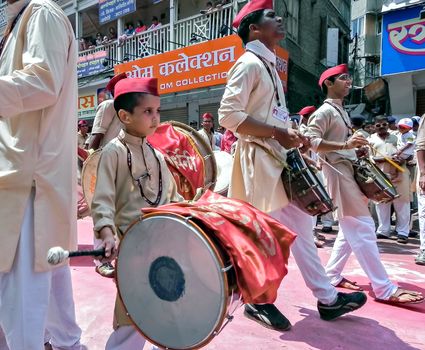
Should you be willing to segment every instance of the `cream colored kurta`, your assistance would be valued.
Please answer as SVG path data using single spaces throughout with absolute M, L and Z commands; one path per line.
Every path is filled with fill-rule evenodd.
M 105 226 L 111 226 L 114 230 L 118 227 L 118 233 L 124 233 L 131 222 L 139 217 L 141 208 L 150 206 L 142 197 L 137 183 L 131 178 L 127 161 L 127 149 L 119 138 L 115 138 L 102 149 L 97 171 L 97 180 L 92 205 L 92 215 L 95 233 Z M 151 201 L 155 201 L 159 190 L 159 165 L 145 138 L 139 138 L 124 132 L 123 139 L 129 148 L 132 156 L 132 175 L 135 180 L 148 172 L 151 174 L 150 179 L 147 175 L 142 181 L 144 194 Z M 180 201 L 176 185 L 161 153 L 155 151 L 160 163 L 162 175 L 162 195 L 158 206 L 174 201 Z M 142 148 L 146 159 L 146 165 L 143 158 Z
M 114 100 L 110 99 L 111 100 L 106 100 L 99 104 L 96 111 L 96 115 L 94 121 L 92 129 L 92 135 L 97 134 L 102 134 L 104 135 L 100 143 L 100 147 L 104 146 L 113 139 L 119 135 L 122 125 L 118 117 L 114 108 Z
M 360 190 L 354 179 L 354 172 L 352 163 L 357 158 L 354 150 L 341 150 L 329 152 L 319 152 L 319 156 L 323 158 L 344 175 L 341 175 L 325 163 L 323 163 L 323 172 L 326 182 L 326 186 L 333 201 L 337 208 L 337 214 L 339 219 L 345 216 L 370 216 L 367 199 Z M 335 107 L 325 103 L 316 111 L 309 118 L 307 135 L 311 137 L 312 147 L 316 152 L 322 140 L 340 142 L 342 143 L 346 141 L 350 132 L 347 126 L 351 127 L 351 122 L 349 116 L 343 109 L 340 101 L 328 99 Z M 334 108 L 338 108 L 339 112 Z M 344 119 L 347 124 L 344 123 Z
M 238 140 L 234 156 L 233 168 L 229 188 L 229 197 L 246 201 L 264 212 L 270 212 L 286 206 L 289 202 L 281 180 L 281 175 L 286 159 L 286 151 L 276 140 L 269 138 L 258 138 L 236 133 L 238 126 L 243 123 L 248 116 L 266 124 L 286 128 L 290 127 L 289 117 L 285 122 L 272 117 L 273 108 L 277 106 L 277 101 L 275 97 L 273 82 L 262 61 L 252 52 L 246 51 L 237 61 L 228 74 L 228 80 L 219 111 L 219 117 L 220 125 L 236 134 Z M 283 108 L 286 108 L 283 88 L 275 68 L 276 56 L 259 41 L 254 41 L 247 44 L 247 50 L 254 51 L 265 59 L 274 75 Z
M 77 134 L 78 140 L 77 138 L 78 142 L 78 147 L 82 148 L 84 149 L 86 144 L 89 137 L 89 136 L 87 133 L 85 136 L 80 133 L 82 132 L 78 132 Z
M 77 77 L 76 73 L 77 55 L 74 33 L 69 20 L 57 4 L 49 1 L 41 0 L 31 0 L 7 41 L 0 59 L 0 213 L 1 232 L 0 259 L 0 272 L 10 271 L 15 256 L 25 207 L 32 185 L 36 189 L 34 217 L 35 253 L 35 271 L 44 271 L 51 268 L 46 261 L 47 250 L 53 246 L 61 246 L 67 249 L 75 249 L 77 240 L 76 229 L 77 200 L 76 157 L 77 138 L 75 128 L 77 121 L 76 101 L 77 97 Z M 16 15 L 25 4 L 22 0 L 10 6 Z
M 155 201 L 159 190 L 159 167 L 161 167 L 162 177 L 162 195 L 158 205 L 166 204 L 172 201 L 180 201 L 181 197 L 177 193 L 177 187 L 161 153 L 154 151 L 159 160 L 159 165 L 145 138 L 139 138 L 123 132 L 123 139 L 130 150 L 132 158 L 132 173 L 131 177 L 127 161 L 127 149 L 119 138 L 115 138 L 102 149 L 97 172 L 97 180 L 92 205 L 92 213 L 95 235 L 99 238 L 98 232 L 105 226 L 111 227 L 120 239 L 130 224 L 140 216 L 142 207 L 151 207 L 142 197 L 137 183 L 133 179 L 139 178 L 148 171 L 152 175 L 142 180 L 144 194 L 151 201 Z M 117 297 L 114 318 L 114 327 L 125 325 L 131 325 L 131 320 L 126 316 L 125 309 Z M 145 155 L 146 165 L 142 153 L 142 148 Z
M 379 168 L 387 175 L 393 184 L 396 188 L 399 195 L 399 201 L 410 202 L 410 192 L 409 194 L 410 180 L 409 172 L 404 164 L 402 167 L 406 170 L 404 173 L 399 171 L 392 165 L 385 161 L 386 162 L 382 162 L 376 163 Z M 387 137 L 383 140 L 376 132 L 370 136 L 368 140 L 372 148 L 372 154 L 377 157 L 383 157 L 380 155 L 385 155 L 390 157 L 397 152 L 397 144 L 398 140 L 396 135 L 388 133 Z
M 198 132 L 205 141 L 206 143 L 210 145 L 210 146 L 213 151 L 220 150 L 220 148 L 216 146 L 216 137 L 214 134 L 214 133 L 207 134 L 207 132 L 203 128 L 199 130 L 198 131 Z

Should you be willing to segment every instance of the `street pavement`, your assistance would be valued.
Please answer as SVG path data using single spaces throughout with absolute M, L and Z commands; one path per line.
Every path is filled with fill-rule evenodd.
M 276 304 L 281 311 L 289 318 L 293 326 L 289 332 L 280 332 L 267 329 L 244 317 L 242 308 L 236 311 L 234 320 L 208 345 L 203 349 L 212 350 L 272 350 L 276 349 L 371 350 L 425 350 L 425 303 L 407 306 L 398 306 L 388 305 L 374 301 L 369 282 L 353 255 L 347 264 L 344 276 L 359 283 L 365 290 L 368 296 L 368 301 L 362 309 L 330 322 L 320 320 L 316 307 L 316 300 L 306 286 L 292 257 L 289 262 L 289 272 L 280 287 Z M 116 289 L 113 280 L 100 277 L 94 270 L 94 266 L 91 258 L 73 258 L 71 266 L 78 323 L 83 331 L 82 342 L 88 350 L 103 350 L 108 337 L 112 329 L 112 318 Z M 391 279 L 404 288 L 414 288 L 425 293 L 425 266 L 414 265 L 414 257 L 417 252 L 419 243 L 417 238 L 411 238 L 409 244 L 403 246 L 392 240 L 379 240 L 382 259 Z M 90 249 L 92 244 L 92 228 L 91 217 L 79 220 L 79 249 Z M 323 264 L 328 260 L 336 233 L 325 234 L 326 246 L 318 251 Z M 149 350 L 150 346 L 146 345 L 144 349 Z

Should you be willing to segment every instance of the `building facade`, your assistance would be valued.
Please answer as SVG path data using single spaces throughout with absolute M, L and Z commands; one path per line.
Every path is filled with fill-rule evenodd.
M 184 58 L 200 44 L 209 43 L 206 49 L 214 54 L 225 42 L 225 38 L 235 33 L 230 28 L 234 17 L 242 6 L 246 4 L 246 0 L 225 0 L 213 1 L 214 9 L 205 12 L 207 0 L 56 0 L 65 11 L 75 31 L 76 39 L 79 43 L 79 118 L 90 120 L 94 118 L 96 107 L 103 100 L 110 97 L 105 94 L 104 88 L 111 77 L 124 66 L 129 67 L 129 72 L 134 70 L 131 65 L 141 68 L 153 59 L 164 64 L 156 68 L 165 72 L 166 56 Z M 278 15 L 283 16 L 287 27 L 287 37 L 280 45 L 284 49 L 280 56 L 278 67 L 286 92 L 287 103 L 290 113 L 295 113 L 305 105 L 319 105 L 323 97 L 317 83 L 320 73 L 330 66 L 348 62 L 348 46 L 350 35 L 350 0 L 275 0 L 275 8 Z M 161 94 L 162 111 L 161 116 L 162 120 L 172 119 L 187 123 L 197 123 L 199 128 L 200 115 L 210 111 L 217 119 L 217 112 L 225 84 L 225 75 L 214 84 L 187 84 L 187 88 Z M 147 29 L 135 34 L 124 36 L 126 27 L 131 23 L 135 28 L 140 20 Z M 209 64 L 198 60 L 197 65 L 209 72 Z M 151 28 L 153 17 L 157 18 L 161 25 Z M 0 13 L 0 35 L 2 30 L 1 11 Z M 230 63 L 237 59 L 230 54 Z M 190 77 L 192 71 L 187 71 Z
M 405 116 L 410 117 L 414 115 L 420 115 L 425 114 L 425 1 L 385 1 L 382 8 L 383 23 L 382 34 L 381 76 L 388 82 L 392 114 L 399 117 Z
M 343 63 L 348 63 L 348 50 L 350 35 L 350 0 L 283 0 L 274 2 L 278 13 L 284 16 L 287 28 L 287 38 L 282 45 L 289 51 L 288 88 L 287 100 L 290 112 L 295 113 L 307 105 L 319 105 L 324 98 L 318 85 L 320 74 L 328 67 Z

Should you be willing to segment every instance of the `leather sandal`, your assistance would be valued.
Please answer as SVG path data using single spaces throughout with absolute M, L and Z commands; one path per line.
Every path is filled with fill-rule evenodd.
M 350 290 L 363 291 L 363 290 L 359 285 L 358 287 L 357 282 L 351 281 L 343 277 L 341 281 L 336 285 L 336 287 L 348 289 Z
M 395 293 L 392 294 L 387 300 L 381 299 L 376 299 L 376 301 L 395 305 L 412 304 L 418 304 L 423 302 L 424 300 L 422 293 L 414 291 L 408 290 L 402 288 L 398 288 Z M 410 298 L 408 297 L 404 297 L 403 299 L 403 296 L 410 296 Z

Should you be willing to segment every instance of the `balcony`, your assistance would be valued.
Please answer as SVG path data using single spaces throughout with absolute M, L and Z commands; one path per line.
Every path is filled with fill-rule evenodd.
M 105 61 L 105 69 L 112 69 L 114 65 L 124 60 L 129 61 L 174 50 L 178 48 L 209 40 L 214 39 L 231 34 L 232 23 L 234 14 L 232 5 L 230 4 L 208 14 L 201 15 L 197 15 L 176 21 L 172 27 L 168 24 L 132 36 L 121 42 L 117 40 L 79 53 L 80 60 L 86 60 L 102 52 L 106 52 L 106 56 L 110 59 Z

